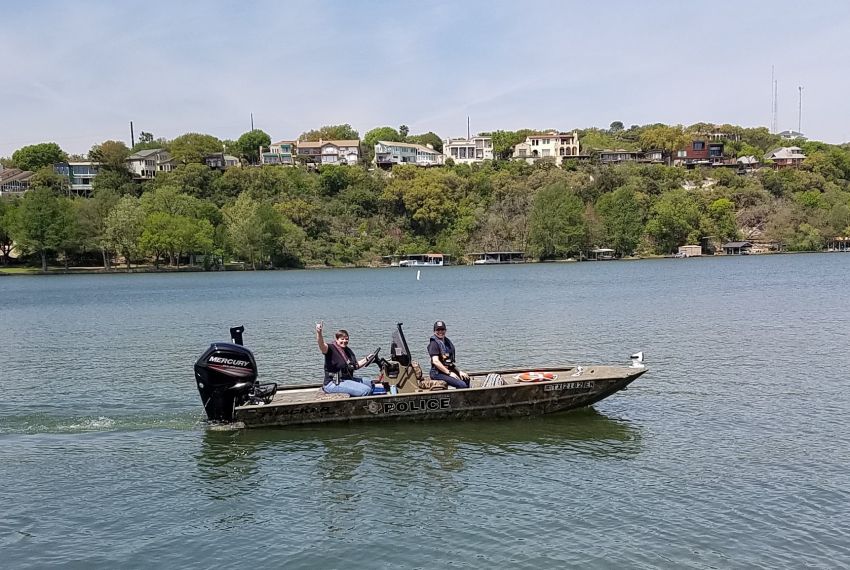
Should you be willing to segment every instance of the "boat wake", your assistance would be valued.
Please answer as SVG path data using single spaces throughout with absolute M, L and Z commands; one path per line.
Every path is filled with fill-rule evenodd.
M 165 429 L 188 430 L 199 429 L 204 426 L 203 417 L 196 413 L 177 412 L 157 415 L 144 414 L 122 415 L 63 416 L 50 414 L 35 414 L 12 416 L 5 416 L 0 419 L 0 435 L 72 434 L 124 431 L 134 431 L 152 429 Z

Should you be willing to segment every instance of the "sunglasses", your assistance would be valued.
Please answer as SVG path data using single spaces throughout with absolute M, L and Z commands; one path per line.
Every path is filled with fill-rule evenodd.
M 439 328 L 435 329 L 435 332 L 444 332 L 447 330 L 444 328 Z

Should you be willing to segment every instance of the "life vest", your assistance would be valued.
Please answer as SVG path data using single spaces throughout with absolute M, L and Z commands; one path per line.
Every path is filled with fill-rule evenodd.
M 353 378 L 353 372 L 356 368 L 356 357 L 352 350 L 348 347 L 342 348 L 335 341 L 328 345 L 328 350 L 325 354 L 324 374 L 325 378 L 324 383 L 331 381 L 336 381 Z
M 450 370 L 456 370 L 455 359 L 455 348 L 452 342 L 447 337 L 441 340 L 434 335 L 430 339 L 431 341 L 436 342 L 440 350 L 439 358 L 441 363 L 446 366 Z

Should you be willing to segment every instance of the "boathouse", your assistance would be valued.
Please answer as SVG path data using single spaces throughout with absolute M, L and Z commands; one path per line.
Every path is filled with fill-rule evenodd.
M 752 247 L 752 243 L 748 241 L 742 241 L 740 242 L 729 242 L 722 245 L 722 249 L 726 255 L 748 255 Z
M 678 251 L 678 255 L 681 257 L 696 257 L 702 255 L 702 247 L 699 245 L 685 245 L 683 246 L 679 246 Z

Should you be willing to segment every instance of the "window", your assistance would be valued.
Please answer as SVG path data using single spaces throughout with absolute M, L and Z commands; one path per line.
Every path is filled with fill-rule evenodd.
M 703 151 L 705 148 L 705 143 L 702 141 L 694 141 L 693 144 L 693 150 L 696 151 Z

